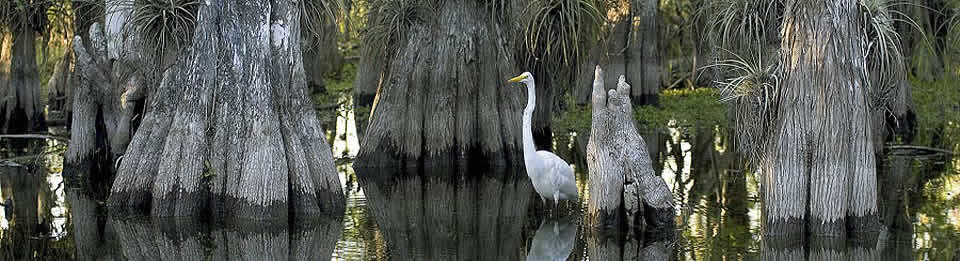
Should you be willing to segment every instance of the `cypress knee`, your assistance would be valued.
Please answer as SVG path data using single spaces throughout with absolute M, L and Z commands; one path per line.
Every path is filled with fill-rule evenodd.
M 593 105 L 592 128 L 587 149 L 587 160 L 590 176 L 589 187 L 590 195 L 588 205 L 588 223 L 595 229 L 619 228 L 628 227 L 632 230 L 643 229 L 663 231 L 671 231 L 675 222 L 672 195 L 664 180 L 654 174 L 652 163 L 644 141 L 638 132 L 632 118 L 633 110 L 630 100 L 630 86 L 626 82 L 625 77 L 621 76 L 616 89 L 607 91 L 604 85 L 603 73 L 598 65 L 594 79 L 592 101 Z

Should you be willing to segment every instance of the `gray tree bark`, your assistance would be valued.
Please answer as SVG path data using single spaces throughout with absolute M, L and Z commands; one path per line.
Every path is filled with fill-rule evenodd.
M 765 230 L 767 234 L 792 234 L 802 232 L 805 226 L 813 234 L 843 236 L 848 228 L 858 231 L 867 231 L 876 220 L 877 206 L 876 176 L 872 127 L 873 109 L 869 103 L 869 84 L 866 70 L 864 32 L 859 26 L 856 0 L 812 2 L 788 1 L 783 22 L 782 62 L 784 66 L 779 96 L 779 118 L 775 124 L 776 132 L 768 142 L 766 155 L 761 164 L 765 217 Z M 852 218 L 848 224 L 846 217 Z
M 344 210 L 344 199 L 330 149 L 309 98 L 301 54 L 300 31 L 300 10 L 294 0 L 258 1 L 207 1 L 200 4 L 192 43 L 182 50 L 174 66 L 165 72 L 159 88 L 151 93 L 150 103 L 141 127 L 134 137 L 120 166 L 108 205 L 121 209 L 147 210 L 154 216 L 179 216 L 198 215 L 209 209 L 213 214 L 239 218 L 285 220 L 291 215 L 295 218 L 307 217 L 328 211 L 337 212 Z
M 592 129 L 587 150 L 587 161 L 590 174 L 589 185 L 590 195 L 588 205 L 588 223 L 595 228 L 615 228 L 625 226 L 634 229 L 646 229 L 662 231 L 670 231 L 674 226 L 674 208 L 672 195 L 663 179 L 655 175 L 645 143 L 637 131 L 633 119 L 633 110 L 630 100 L 630 87 L 623 76 L 619 79 L 617 88 L 608 92 L 604 84 L 603 71 L 597 66 L 592 95 L 593 109 Z M 627 220 L 620 220 L 621 214 Z
M 506 79 L 520 73 L 514 68 L 513 55 L 507 34 L 511 32 L 501 22 L 501 14 L 490 10 L 484 1 L 461 0 L 457 1 L 441 1 L 430 8 L 436 14 L 427 21 L 414 21 L 403 34 L 405 39 L 398 44 L 397 53 L 390 56 L 388 78 L 383 78 L 369 124 L 363 139 L 355 166 L 381 166 L 426 163 L 447 163 L 454 159 L 484 159 L 496 165 L 521 162 L 520 113 L 523 96 L 521 88 L 506 84 Z

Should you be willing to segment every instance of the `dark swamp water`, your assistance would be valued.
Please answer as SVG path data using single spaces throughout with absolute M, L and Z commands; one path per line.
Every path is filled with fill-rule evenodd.
M 0 168 L 0 197 L 13 207 L 0 212 L 0 260 L 470 260 L 958 260 L 960 236 L 960 184 L 960 161 L 943 157 L 889 157 L 881 174 L 881 183 L 897 189 L 881 190 L 881 216 L 890 222 L 891 229 L 883 231 L 876 238 L 864 240 L 811 240 L 762 238 L 757 175 L 735 167 L 738 160 L 723 145 L 724 138 L 709 131 L 707 135 L 686 135 L 676 131 L 657 137 L 664 144 L 655 164 L 675 195 L 677 228 L 673 237 L 660 235 L 630 236 L 593 233 L 582 226 L 587 194 L 583 157 L 574 144 L 558 146 L 557 153 L 575 164 L 582 205 L 569 204 L 556 210 L 544 207 L 521 169 L 430 168 L 419 170 L 379 169 L 353 169 L 348 161 L 358 148 L 351 115 L 347 114 L 330 123 L 330 139 L 338 158 L 340 176 L 347 199 L 346 213 L 292 224 L 250 222 L 216 223 L 191 219 L 153 219 L 110 214 L 102 203 L 105 196 L 94 193 L 81 182 L 62 178 L 62 141 L 48 140 L 33 153 L 8 154 L 4 157 L 18 157 L 17 163 L 3 161 Z

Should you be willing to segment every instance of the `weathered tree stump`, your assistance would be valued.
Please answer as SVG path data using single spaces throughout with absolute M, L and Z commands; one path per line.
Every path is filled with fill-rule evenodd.
M 617 88 L 606 91 L 602 69 L 598 66 L 595 73 L 592 97 L 593 108 L 592 129 L 587 148 L 587 160 L 590 176 L 589 181 L 588 224 L 594 228 L 615 228 L 628 227 L 641 230 L 645 225 L 648 229 L 667 231 L 674 227 L 674 213 L 672 196 L 664 180 L 655 175 L 645 142 L 638 132 L 632 118 L 633 111 L 630 99 L 630 86 L 621 75 Z
M 120 156 L 124 154 L 140 121 L 134 119 L 137 114 L 142 114 L 144 97 L 146 93 L 140 68 L 131 61 L 133 51 L 130 44 L 114 45 L 108 40 L 118 37 L 105 34 L 104 29 L 110 29 L 112 25 L 93 24 L 87 33 L 76 36 L 73 45 L 76 61 L 75 71 L 71 82 L 74 86 L 72 101 L 71 138 L 65 158 L 64 176 L 82 176 L 106 182 L 107 186 L 112 182 L 111 176 L 115 171 L 115 164 Z M 109 46 L 127 47 L 120 59 L 111 59 Z

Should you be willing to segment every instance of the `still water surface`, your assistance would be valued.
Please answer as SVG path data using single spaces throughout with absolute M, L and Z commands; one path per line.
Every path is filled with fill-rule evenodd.
M 881 182 L 898 184 L 882 192 L 881 214 L 891 227 L 872 240 L 809 240 L 762 238 L 757 176 L 737 168 L 733 157 L 723 149 L 721 137 L 689 137 L 676 133 L 661 137 L 664 147 L 657 167 L 674 193 L 678 226 L 675 236 L 653 235 L 617 235 L 591 232 L 582 226 L 584 204 L 568 204 L 554 210 L 540 202 L 522 170 L 505 168 L 475 169 L 454 167 L 413 170 L 383 169 L 353 169 L 347 161 L 338 168 L 347 198 L 347 212 L 294 223 L 232 222 L 227 224 L 183 218 L 164 219 L 111 215 L 103 205 L 104 196 L 62 178 L 62 158 L 55 153 L 37 157 L 23 165 L 5 164 L 0 169 L 0 197 L 14 207 L 0 211 L 0 260 L 173 260 L 487 260 L 905 260 L 958 260 L 960 236 L 960 178 L 952 168 L 930 168 L 946 164 L 960 165 L 956 160 L 942 159 L 888 158 L 883 177 L 909 177 Z M 347 159 L 356 153 L 356 135 L 344 135 L 353 121 L 341 116 L 343 122 L 330 130 L 335 154 Z M 574 137 L 570 146 L 560 146 L 557 152 L 579 167 L 584 165 Z M 576 167 L 582 202 L 589 196 L 586 186 L 587 173 Z M 55 141 L 47 141 L 49 147 L 63 146 Z

